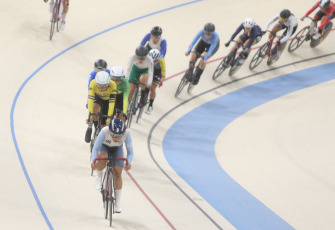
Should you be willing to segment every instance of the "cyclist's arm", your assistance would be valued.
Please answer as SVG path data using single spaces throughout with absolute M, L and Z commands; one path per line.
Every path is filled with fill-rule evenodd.
M 127 135 L 126 138 L 125 143 L 127 154 L 128 163 L 131 163 L 133 158 L 133 148 L 132 139 L 129 131 L 127 131 Z
M 159 64 L 161 68 L 161 73 L 162 77 L 165 77 L 166 75 L 166 63 L 164 59 L 160 58 L 161 59 L 158 59 Z
M 266 26 L 265 27 L 265 31 L 268 30 L 269 26 L 277 20 L 279 19 L 279 16 L 278 15 L 276 16 L 269 21 L 268 22 Z
M 109 98 L 109 102 L 108 113 L 107 122 L 109 122 L 112 115 L 114 111 L 115 104 L 116 98 L 116 93 L 117 91 L 115 82 L 111 80 L 109 84 L 109 87 L 111 87 L 111 91 L 112 90 Z
M 207 61 L 211 56 L 213 52 L 216 47 L 219 40 L 219 37 L 217 33 L 215 31 L 212 38 L 213 40 L 213 42 L 211 44 L 209 49 L 204 58 L 205 61 Z
M 127 68 L 125 75 L 125 77 L 128 81 L 129 80 L 129 76 L 134 62 L 136 58 L 136 56 L 134 53 L 129 59 L 128 65 Z
M 308 11 L 307 11 L 305 15 L 306 17 L 310 15 L 309 14 L 313 12 L 319 5 L 319 2 L 318 2 Z
M 93 163 L 95 159 L 96 159 L 98 155 L 98 151 L 99 151 L 105 139 L 105 132 L 101 131 L 98 135 L 98 136 L 95 141 L 92 151 L 92 153 L 91 162 Z
M 145 46 L 145 44 L 149 41 L 151 37 L 151 33 L 147 33 L 149 34 L 146 34 L 144 38 L 142 40 L 140 44 L 141 46 Z
M 250 48 L 255 40 L 258 36 L 262 36 L 262 32 L 260 27 L 257 25 L 255 25 L 252 29 L 251 34 L 250 32 L 250 37 L 247 47 L 246 45 L 246 49 L 250 49 Z
M 88 84 L 88 89 L 90 85 L 90 84 L 93 79 L 95 79 L 96 72 L 93 70 L 90 74 L 88 78 L 89 79 Z
M 123 89 L 123 111 L 126 115 L 127 113 L 128 104 L 129 92 L 129 84 L 127 80 L 125 79 L 124 78 L 123 84 L 124 88 Z
M 243 24 L 241 24 L 236 30 L 233 34 L 230 39 L 232 41 L 236 36 L 243 28 Z
M 89 113 L 93 113 L 93 106 L 95 98 L 95 94 L 94 90 L 96 83 L 95 85 L 95 80 L 91 81 L 91 82 L 89 86 L 88 99 L 87 105 L 88 103 L 88 111 Z
M 164 38 L 161 42 L 160 47 L 160 55 L 161 53 L 160 57 L 163 58 L 164 58 L 167 50 L 167 43 L 165 39 Z
M 203 33 L 203 29 L 201 30 L 200 30 L 192 41 L 188 48 L 188 52 L 191 52 L 192 49 L 195 44 L 199 39 L 204 32 Z

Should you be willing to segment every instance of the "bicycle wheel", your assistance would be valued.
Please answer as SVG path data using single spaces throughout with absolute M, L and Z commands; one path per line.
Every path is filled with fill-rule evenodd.
M 50 39 L 51 41 L 54 33 L 55 26 L 58 18 L 58 14 L 57 10 L 58 11 L 57 7 L 55 7 L 57 2 L 56 2 L 53 8 L 53 10 L 51 20 L 50 35 Z
M 187 80 L 191 77 L 189 76 L 191 71 L 191 73 L 193 73 L 192 70 L 188 69 L 185 73 L 180 82 L 177 88 L 175 95 L 175 97 L 177 97 L 185 86 L 186 86 L 189 81 Z
M 292 52 L 299 48 L 306 39 L 306 37 L 309 31 L 309 26 L 307 26 L 305 27 L 299 31 L 296 35 L 291 41 L 289 45 L 288 50 L 290 52 Z
M 112 226 L 112 217 L 114 213 L 114 193 L 115 195 L 114 186 L 114 176 L 112 171 L 113 170 L 109 171 L 108 178 L 109 184 L 108 191 L 108 195 L 107 197 L 109 205 L 109 211 L 110 227 Z
M 241 67 L 243 64 L 245 60 L 246 59 L 241 59 L 239 56 L 234 62 L 233 66 L 231 67 L 229 72 L 229 76 L 233 76 Z
M 110 209 L 108 197 L 109 195 L 108 191 L 109 187 L 109 173 L 111 173 L 107 170 L 104 177 L 104 184 L 102 192 L 105 211 L 105 219 L 109 218 L 108 217 L 109 207 Z
M 330 20 L 325 27 L 324 32 L 324 34 L 321 42 L 327 37 L 331 30 L 333 26 L 333 24 Z
M 131 123 L 134 113 L 134 112 L 136 108 L 137 97 L 138 93 L 138 88 L 140 87 L 136 86 L 131 102 L 129 106 L 127 115 L 128 117 L 127 123 L 127 127 L 130 128 Z
M 144 106 L 140 108 L 136 121 L 137 124 L 138 122 L 141 117 L 144 110 L 144 107 L 146 106 Z
M 249 65 L 249 69 L 252 70 L 256 68 L 262 61 L 265 56 L 266 56 L 267 50 L 269 46 L 269 45 L 268 41 L 267 43 L 263 44 L 257 51 L 255 55 L 253 57 Z
M 225 57 L 220 63 L 217 67 L 212 77 L 213 80 L 217 79 L 223 72 L 228 66 L 229 56 L 229 55 Z

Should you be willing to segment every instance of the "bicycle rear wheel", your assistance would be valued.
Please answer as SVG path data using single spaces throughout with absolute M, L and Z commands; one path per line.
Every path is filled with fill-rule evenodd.
M 291 41 L 289 45 L 288 50 L 290 52 L 292 52 L 299 48 L 306 39 L 306 37 L 309 31 L 309 26 L 307 26 L 305 27 L 299 31 L 296 35 Z
M 239 56 L 234 62 L 233 66 L 231 67 L 229 72 L 229 76 L 233 76 L 241 67 L 243 64 L 245 60 L 246 59 L 241 59 Z M 243 61 L 243 63 L 240 62 Z
M 55 4 L 53 8 L 53 10 L 51 20 L 50 35 L 50 39 L 51 41 L 54 33 L 55 26 L 58 18 L 58 12 L 57 12 L 58 10 L 56 6 L 55 8 L 56 4 Z
M 130 128 L 133 116 L 136 108 L 138 93 L 139 88 L 137 85 L 134 91 L 132 99 L 129 107 L 128 110 L 127 117 L 128 115 L 127 126 L 129 128 Z
M 249 65 L 249 69 L 252 70 L 256 68 L 262 61 L 263 59 L 266 55 L 267 50 L 269 45 L 268 41 L 267 43 L 263 44 L 257 51 L 255 55 L 253 57 Z
M 189 68 L 185 73 L 180 82 L 175 93 L 175 97 L 179 97 L 178 96 L 186 85 L 188 84 L 188 79 L 190 78 L 189 74 L 190 76 L 190 72 L 193 73 Z

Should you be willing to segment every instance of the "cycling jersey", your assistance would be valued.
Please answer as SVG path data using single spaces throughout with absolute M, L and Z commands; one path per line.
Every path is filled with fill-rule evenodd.
M 321 8 L 321 12 L 325 14 L 326 15 L 325 19 L 322 24 L 318 27 L 319 30 L 323 29 L 327 24 L 335 13 L 335 4 L 332 2 L 331 2 L 329 7 L 325 10 Z M 320 1 L 318 1 L 305 15 L 306 17 L 316 9 L 320 5 Z M 314 19 L 319 19 L 315 14 Z
M 193 47 L 197 42 L 200 38 L 206 43 L 210 45 L 209 49 L 204 58 L 205 61 L 209 59 L 212 56 L 213 52 L 217 45 L 219 41 L 219 36 L 215 31 L 209 40 L 208 41 L 205 37 L 205 33 L 204 29 L 201 29 L 195 37 L 189 46 L 188 51 L 188 52 L 192 52 L 191 51 Z
M 139 63 L 136 54 L 133 54 L 130 58 L 128 63 L 128 67 L 126 73 L 126 79 L 128 80 L 132 80 L 129 82 L 136 80 L 134 81 L 138 81 L 139 76 L 130 76 L 131 72 L 131 71 L 134 66 L 137 67 L 136 70 L 142 70 L 142 72 L 147 69 L 148 71 L 148 80 L 147 84 L 150 85 L 151 85 L 153 78 L 153 61 L 151 57 L 147 56 L 143 63 Z M 133 71 L 135 75 L 135 72 L 139 72 L 137 71 Z
M 248 34 L 244 31 L 245 34 L 249 37 L 249 41 L 247 47 L 245 48 L 249 49 L 253 43 L 255 39 L 259 36 L 262 36 L 262 32 L 260 27 L 258 25 L 254 25 L 253 27 Z M 232 35 L 230 40 L 233 40 L 236 36 L 242 29 L 245 30 L 243 23 L 236 29 L 236 30 L 233 35 Z
M 156 49 L 160 50 L 160 54 L 161 58 L 164 58 L 165 54 L 166 54 L 167 46 L 166 40 L 161 37 L 157 43 L 158 44 L 154 44 L 151 39 L 151 33 L 148 33 L 142 40 L 140 45 L 145 46 L 145 45 L 147 42 L 151 49 Z
M 94 80 L 92 80 L 89 87 L 88 100 L 88 111 L 89 113 L 93 113 L 93 105 L 95 100 L 95 96 L 97 96 L 103 100 L 105 101 L 109 100 L 108 115 L 107 121 L 110 121 L 110 117 L 112 116 L 114 110 L 115 100 L 115 96 L 117 91 L 115 82 L 111 80 L 107 89 L 103 92 L 100 91 L 96 84 L 95 78 Z
M 123 92 L 123 111 L 126 115 L 127 111 L 128 104 L 129 90 L 129 83 L 127 79 L 123 78 L 120 83 L 117 87 L 117 94 L 122 94 Z
M 292 36 L 294 29 L 294 28 L 298 26 L 298 22 L 295 16 L 293 15 L 292 15 L 284 22 L 283 26 L 284 24 L 287 28 L 287 33 L 284 38 L 283 37 L 280 41 L 282 44 L 288 41 L 291 36 Z M 278 20 L 279 20 L 280 16 L 278 16 L 280 15 L 276 16 L 268 22 L 265 28 L 265 30 L 268 30 L 269 26 L 274 22 Z
M 120 147 L 122 148 L 123 143 L 125 143 L 127 154 L 128 163 L 131 163 L 133 158 L 133 148 L 132 139 L 129 130 L 126 130 L 125 134 L 122 137 L 119 142 L 114 142 L 111 136 L 108 125 L 107 127 L 102 128 L 96 140 L 95 141 L 94 146 L 92 150 L 92 155 L 91 160 L 92 164 L 97 157 L 98 153 L 103 145 L 107 146 L 108 147 Z
M 154 61 L 154 69 L 156 70 L 160 70 L 162 76 L 166 76 L 166 67 L 165 60 L 161 58 L 160 58 Z
M 89 77 L 88 86 L 89 88 L 90 82 L 94 79 L 95 79 L 96 74 L 97 74 L 95 70 L 94 70 L 90 73 Z M 108 69 L 104 70 L 109 74 L 110 74 L 110 70 Z

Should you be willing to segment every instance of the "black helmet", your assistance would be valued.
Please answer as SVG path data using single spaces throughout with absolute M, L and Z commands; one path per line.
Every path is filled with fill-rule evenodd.
M 105 71 L 107 68 L 107 62 L 103 59 L 100 59 L 96 60 L 94 64 L 94 68 L 96 72 L 103 71 Z
M 135 54 L 141 59 L 145 59 L 146 55 L 147 57 L 148 52 L 147 48 L 145 46 L 141 46 L 141 45 L 137 47 L 135 51 Z
M 161 36 L 162 32 L 162 28 L 158 26 L 156 26 L 152 28 L 151 31 L 151 35 L 154 36 Z
M 206 23 L 204 27 L 204 30 L 206 34 L 213 34 L 215 30 L 215 27 L 213 23 Z
M 280 12 L 280 17 L 284 19 L 286 19 L 290 17 L 291 16 L 291 12 L 287 9 L 285 9 Z

